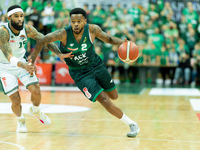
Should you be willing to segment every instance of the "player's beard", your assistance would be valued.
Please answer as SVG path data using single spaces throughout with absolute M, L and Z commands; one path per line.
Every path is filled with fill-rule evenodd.
M 83 28 L 82 28 L 77 32 L 74 31 L 75 34 L 78 34 L 82 32 Z
M 17 22 L 16 24 L 13 20 L 12 22 L 12 18 L 11 20 L 11 24 L 13 28 L 19 31 L 23 29 L 24 24 L 24 20 L 22 23 L 22 26 L 19 26 Z

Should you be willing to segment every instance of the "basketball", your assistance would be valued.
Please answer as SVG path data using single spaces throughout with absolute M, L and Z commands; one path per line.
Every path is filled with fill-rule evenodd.
M 119 49 L 118 50 L 118 56 L 123 62 L 127 63 L 131 63 L 137 60 L 137 59 L 139 55 L 139 51 L 138 46 L 133 42 L 129 41 L 127 42 L 126 42 L 120 45 Z

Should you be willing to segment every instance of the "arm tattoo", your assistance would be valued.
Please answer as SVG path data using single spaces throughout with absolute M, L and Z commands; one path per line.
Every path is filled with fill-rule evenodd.
M 3 29 L 1 27 L 0 32 L 0 48 L 1 50 L 4 54 L 7 59 L 10 60 L 10 59 L 13 55 L 12 54 L 12 50 L 10 46 L 10 43 L 8 42 L 9 38 L 9 34 Z
M 116 37 L 109 36 L 108 34 L 103 31 L 102 30 L 99 26 L 95 25 L 94 24 L 91 28 L 91 30 L 90 30 L 92 34 L 93 34 L 98 38 L 103 41 L 103 42 L 108 43 L 115 45 L 120 45 L 125 42 L 123 41 L 125 40 L 120 39 Z
M 25 69 L 25 64 L 20 61 L 19 61 L 17 65 L 19 66 L 17 67 L 20 67 L 24 69 Z
M 34 27 L 26 25 L 25 27 L 27 36 L 29 38 L 35 39 L 33 40 L 37 41 L 36 45 L 39 44 L 40 46 L 41 39 L 45 36 L 43 34 L 38 32 Z M 31 55 L 32 62 L 34 63 L 35 60 L 37 56 L 41 50 L 35 48 L 32 54 Z M 41 44 L 41 49 L 42 49 L 44 45 L 42 46 Z
M 51 51 L 57 55 L 61 54 L 61 52 L 57 46 L 56 44 L 52 43 L 51 43 L 47 45 L 47 48 Z
M 35 49 L 31 55 L 31 58 L 33 62 L 34 62 L 37 56 L 42 49 L 44 45 L 48 45 L 47 46 L 50 50 L 51 51 L 58 55 L 58 54 L 62 54 L 61 53 L 57 46 L 51 42 L 57 41 L 61 41 L 63 37 L 63 33 L 64 29 L 59 29 L 61 30 L 58 30 L 54 32 L 48 34 L 38 41 L 37 42 L 35 48 Z

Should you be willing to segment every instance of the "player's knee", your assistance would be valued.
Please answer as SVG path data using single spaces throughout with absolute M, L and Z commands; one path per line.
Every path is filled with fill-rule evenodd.
M 37 89 L 35 89 L 32 93 L 33 95 L 39 99 L 41 98 L 41 91 Z
M 31 88 L 30 91 L 33 96 L 39 98 L 40 100 L 41 96 L 41 93 L 39 84 L 36 84 L 31 87 L 29 88 Z
M 118 98 L 118 94 L 117 93 L 112 95 L 109 97 L 113 100 L 117 100 Z
M 99 103 L 101 103 L 101 105 L 102 105 L 106 108 L 110 108 L 111 107 L 111 103 L 109 99 L 105 98 L 101 98 L 103 99 L 98 99 Z

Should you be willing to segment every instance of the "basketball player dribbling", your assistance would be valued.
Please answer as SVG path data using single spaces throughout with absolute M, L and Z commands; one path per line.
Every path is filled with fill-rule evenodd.
M 62 61 L 64 59 L 66 63 L 69 67 L 69 71 L 71 76 L 75 82 L 78 87 L 89 100 L 93 102 L 97 101 L 110 113 L 125 123 L 130 126 L 130 132 L 126 135 L 129 137 L 136 137 L 140 130 L 140 129 L 137 123 L 133 121 L 123 113 L 121 109 L 114 105 L 110 99 L 115 100 L 118 98 L 118 93 L 114 82 L 107 70 L 107 69 L 100 57 L 96 54 L 94 49 L 93 42 L 96 37 L 104 42 L 119 46 L 126 41 L 120 39 L 115 37 L 112 37 L 103 32 L 99 26 L 92 24 L 87 24 L 86 17 L 86 13 L 82 8 L 76 8 L 70 11 L 71 24 L 72 25 L 48 34 L 43 38 L 36 44 L 35 51 L 31 55 L 31 59 L 34 61 L 44 45 L 56 41 L 60 41 L 60 51 L 58 48 L 53 50 L 60 57 Z M 74 58 L 65 58 L 70 56 Z
M 37 78 L 35 74 L 35 66 L 31 63 L 31 59 L 28 63 L 25 56 L 26 49 L 25 51 L 24 45 L 26 44 L 27 38 L 31 38 L 37 41 L 42 39 L 43 35 L 37 31 L 34 27 L 24 24 L 24 13 L 22 9 L 19 5 L 13 5 L 8 8 L 7 13 L 8 18 L 7 18 L 9 22 L 4 24 L 0 27 L 0 80 L 2 84 L 4 92 L 11 100 L 12 104 L 11 108 L 13 112 L 17 117 L 17 128 L 16 132 L 27 132 L 26 124 L 25 123 L 25 119 L 22 113 L 21 98 L 18 89 L 18 78 L 31 93 L 31 97 L 32 105 L 29 110 L 29 114 L 34 116 L 39 119 L 40 122 L 45 125 L 50 125 L 51 121 L 44 113 L 40 111 L 39 107 L 41 100 L 41 95 L 40 86 Z M 49 49 L 55 49 L 53 44 L 48 44 Z

